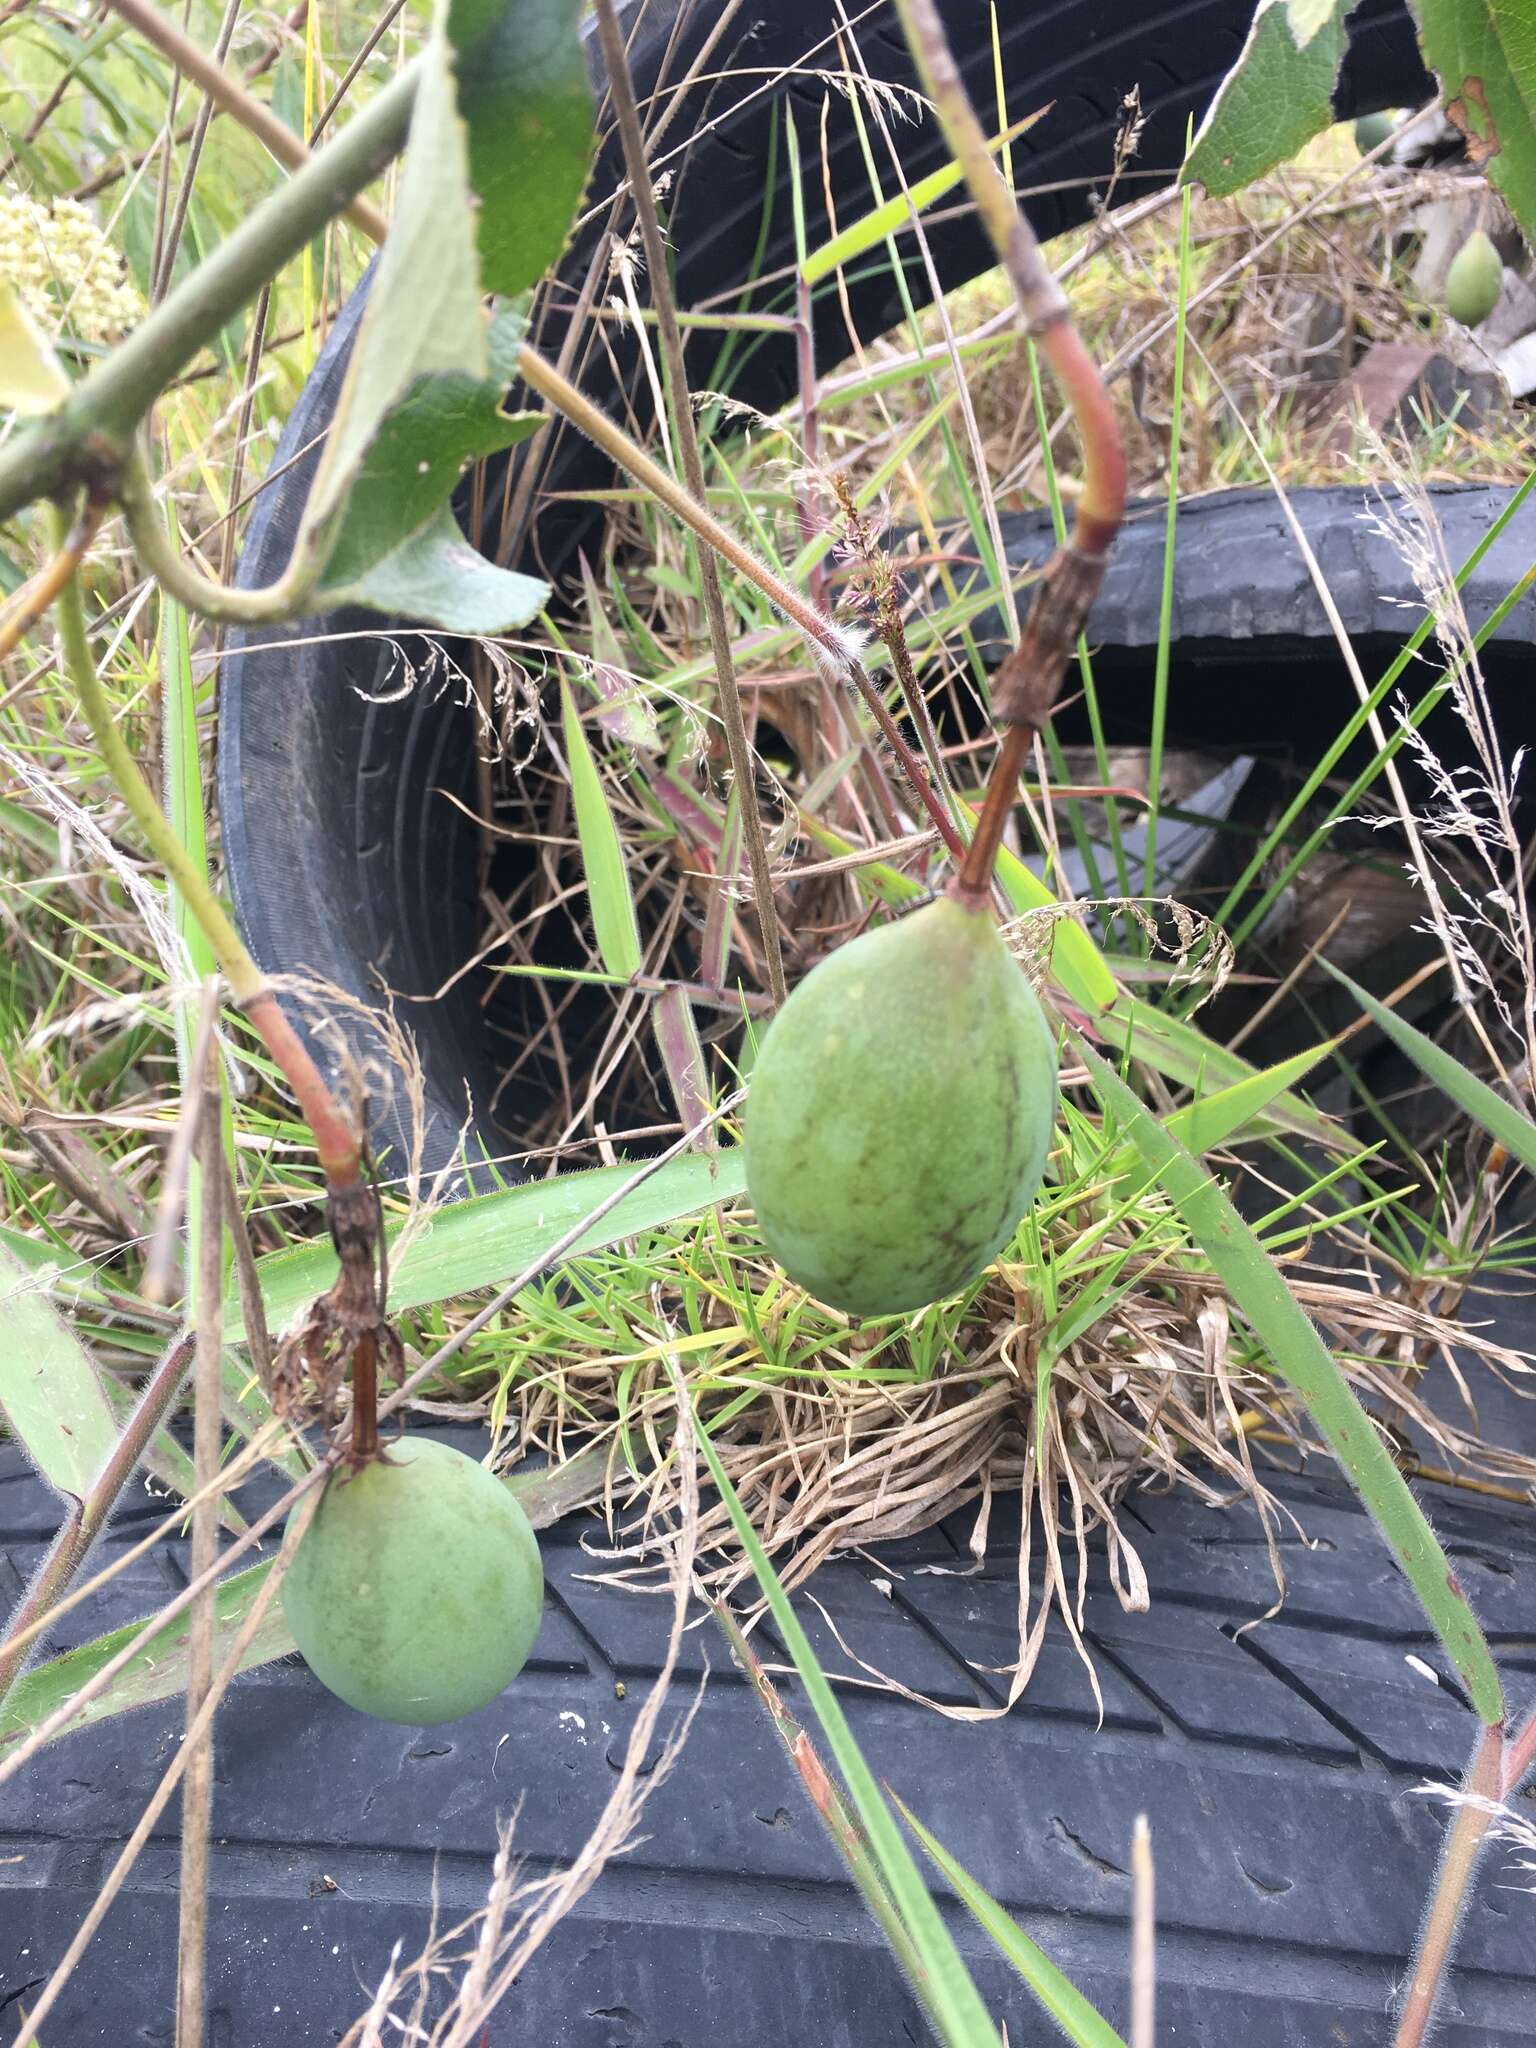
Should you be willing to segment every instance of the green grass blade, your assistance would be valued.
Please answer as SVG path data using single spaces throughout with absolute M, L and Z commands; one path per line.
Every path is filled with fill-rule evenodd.
M 0 1413 L 46 1480 L 63 1493 L 82 1499 L 116 1444 L 118 1427 L 93 1363 L 75 1335 L 46 1297 L 38 1273 L 0 1244 Z
M 960 183 L 965 173 L 957 163 L 951 161 L 911 184 L 909 188 L 867 213 L 800 260 L 803 281 L 813 286 L 831 276 L 838 268 L 866 256 Z M 988 144 L 993 153 L 1005 148 L 1043 117 L 1042 109 L 1023 117 Z
M 926 1976 L 920 1987 L 939 2038 L 954 2048 L 997 2048 L 997 2030 L 910 1853 L 772 1565 L 701 1423 L 697 1431 L 700 1449 L 770 1609 L 781 1641 L 788 1650 L 876 1857 L 883 1880 L 911 1938 Z
M 1215 1082 L 1224 1088 L 1253 1077 L 1257 1071 L 1249 1062 L 1209 1038 L 1199 1027 L 1130 993 L 1122 992 L 1113 1008 L 1093 1017 L 1095 1031 L 1116 1051 L 1131 1056 L 1178 1085 L 1197 1089 Z M 1266 1111 L 1284 1130 L 1337 1151 L 1345 1141 L 1337 1124 L 1289 1088 L 1267 1102 Z
M 1477 1714 L 1491 1726 L 1504 1718 L 1502 1687 L 1489 1648 L 1470 1606 L 1417 1501 L 1318 1332 L 1223 1190 L 1137 1098 L 1115 1071 L 1079 1040 L 1098 1100 L 1119 1120 L 1146 1164 L 1155 1169 L 1181 1217 L 1267 1351 L 1270 1366 L 1294 1390 L 1375 1520 L 1463 1681 Z
M 1190 276 L 1190 232 L 1193 191 L 1186 185 L 1182 193 L 1178 250 L 1178 287 L 1175 322 L 1167 480 L 1167 497 L 1158 636 L 1156 645 L 1147 770 L 1148 809 L 1145 820 L 1144 890 L 1157 892 L 1156 845 L 1160 811 L 1171 655 L 1176 540 L 1179 517 L 1179 476 L 1183 420 L 1183 399 Z
M 1285 1094 L 1330 1053 L 1337 1040 L 1329 1040 L 1199 1097 L 1165 1119 L 1165 1128 L 1194 1155 L 1199 1156 L 1230 1139 L 1266 1113 L 1272 1103 Z
M 528 1265 L 637 1172 L 634 1164 L 624 1163 L 516 1186 L 441 1207 L 400 1256 L 391 1258 L 389 1305 L 394 1313 L 503 1283 Z M 689 1155 L 670 1160 L 596 1221 L 572 1249 L 572 1258 L 740 1194 L 745 1182 L 739 1151 L 727 1150 L 709 1156 Z M 270 1328 L 276 1332 L 334 1279 L 338 1265 L 330 1245 L 316 1241 L 266 1255 L 256 1263 Z M 236 1342 L 244 1332 L 237 1298 L 226 1300 L 225 1336 Z M 387 1232 L 392 1243 L 402 1226 L 394 1222 Z
M 1126 2048 L 1122 2038 L 1051 1959 L 893 1794 L 893 1801 L 905 1822 L 964 1904 L 1066 2036 L 1080 2048 Z
M 607 971 L 627 979 L 640 972 L 642 952 L 624 852 L 591 747 L 568 685 L 562 680 L 562 717 L 578 834 L 598 950 Z
M 144 1619 L 128 1624 L 32 1669 L 21 1677 L 0 1706 L 0 1750 L 42 1723 L 142 1630 Z M 88 1703 L 69 1727 L 70 1733 L 131 1709 L 175 1697 L 187 1683 L 188 1632 L 186 1614 L 177 1614 L 158 1631 L 95 1700 Z M 247 1615 L 272 1564 L 268 1560 L 221 1581 L 215 1592 L 216 1632 L 231 1636 Z M 279 1604 L 274 1606 L 261 1623 L 240 1665 L 245 1670 L 292 1652 L 295 1646 Z
M 1527 1169 L 1536 1173 L 1536 1125 L 1452 1056 L 1341 972 L 1324 961 L 1320 962 L 1421 1071 Z

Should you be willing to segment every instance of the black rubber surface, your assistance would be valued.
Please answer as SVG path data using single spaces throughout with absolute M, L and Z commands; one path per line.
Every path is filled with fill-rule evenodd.
M 1159 1876 L 1160 2041 L 1191 2048 L 1380 2048 L 1447 1810 L 1415 1787 L 1456 1776 L 1475 1725 L 1448 1677 L 1408 1587 L 1330 1470 L 1276 1480 L 1311 1540 L 1282 1539 L 1291 1593 L 1280 1617 L 1235 1636 L 1273 1601 L 1265 1547 L 1252 1510 L 1210 1511 L 1186 1496 L 1135 1495 L 1126 1521 L 1152 1582 L 1151 1612 L 1122 1613 L 1096 1552 L 1084 1620 L 1104 1692 L 1103 1726 L 1065 1631 L 1054 1623 L 1024 1702 L 1007 1718 L 965 1726 L 851 1683 L 841 1693 L 869 1760 L 1118 2023 L 1124 2024 L 1128 1840 L 1135 1813 L 1149 1813 Z M 594 1583 L 578 1522 L 543 1538 L 551 1595 L 532 1665 L 500 1702 L 464 1722 L 418 1732 L 370 1722 L 335 1703 L 295 1660 L 241 1679 L 219 1719 L 210 1958 L 214 2048 L 337 2038 L 399 1941 L 410 1956 L 426 1938 L 433 1885 L 450 1920 L 482 1899 L 498 1820 L 522 1802 L 516 1843 L 535 1873 L 574 1853 L 599 1809 L 665 1628 L 661 1602 Z M 575 2048 L 743 2048 L 801 2039 L 852 2047 L 924 2039 L 923 2023 L 820 1831 L 758 1705 L 708 1623 L 689 1637 L 673 1705 L 681 1713 L 708 1661 L 708 1689 L 680 1768 L 647 1808 L 644 1843 L 610 1870 L 515 1988 L 489 2038 Z M 180 1736 L 179 1702 L 65 1739 L 0 1795 L 0 2014 L 7 2020 L 60 1954 Z M 987 1704 L 1014 1639 L 1016 1525 L 997 1504 L 985 1573 L 963 1577 L 968 1519 L 820 1572 L 814 1594 L 857 1656 L 948 1703 Z M 170 2040 L 178 1874 L 173 1808 L 82 1965 L 46 2038 L 77 2048 Z M 1473 1903 L 1439 2041 L 1451 2048 L 1511 2048 L 1530 2039 L 1536 2007 L 1536 1900 L 1496 1850 Z M 1425 1500 L 1495 1644 L 1517 1709 L 1536 1693 L 1536 1515 L 1429 1488 Z M 12 1599 L 42 1553 L 55 1505 L 9 1453 L 0 1453 L 0 1582 Z M 184 1546 L 171 1542 L 63 1624 L 56 1648 L 147 1611 L 184 1582 Z M 1057 2038 L 958 1911 L 955 1932 L 1015 2044 Z M 810 1602 L 800 1606 L 829 1671 L 855 1670 Z M 1499 1309 L 1505 1341 L 1536 1343 L 1530 1302 Z M 1536 1441 L 1523 1409 L 1492 1399 L 1494 1425 Z M 141 1534 L 152 1507 L 140 1499 L 105 1548 Z
M 461 679 L 438 646 L 358 612 L 329 618 L 323 642 L 311 626 L 266 635 L 222 664 L 220 799 L 229 882 L 253 953 L 268 970 L 312 970 L 368 1002 L 386 985 L 408 999 L 430 996 L 459 970 L 477 939 L 476 841 L 459 801 L 472 799 L 472 744 Z M 1127 0 L 1012 0 L 998 11 L 1010 105 L 1053 104 L 1015 150 L 1037 230 L 1048 237 L 1082 221 L 1108 173 L 1125 93 L 1139 86 L 1148 124 L 1122 196 L 1166 181 L 1181 160 L 1187 119 L 1202 110 L 1243 41 L 1252 0 L 1189 0 L 1147 8 Z M 681 303 L 715 299 L 752 275 L 774 133 L 782 130 L 782 87 L 763 89 L 773 73 L 832 34 L 840 16 L 833 0 L 787 0 L 770 8 L 745 7 L 674 120 L 669 145 L 694 136 L 669 165 L 678 175 L 669 199 Z M 284 565 L 320 435 L 332 412 L 361 303 L 344 312 L 288 425 L 250 527 L 239 573 L 249 585 L 268 582 Z M 425 1063 L 431 1168 L 452 1158 L 468 1103 L 483 1107 L 497 1084 L 478 986 L 462 979 L 442 1001 L 405 1006 Z M 1339 94 L 1340 113 L 1419 101 L 1427 90 L 1405 8 L 1372 0 L 1359 7 Z M 642 100 L 685 75 L 716 10 L 651 5 L 641 17 L 631 45 Z M 984 119 L 995 113 L 989 10 L 984 0 L 947 0 L 944 11 Z M 557 576 L 600 528 L 600 509 L 568 502 L 542 506 L 533 552 Z M 732 367 L 731 388 L 758 407 L 776 408 L 792 391 L 792 351 L 766 336 Z M 789 187 L 781 149 L 768 227 L 752 306 L 775 306 L 794 247 Z M 856 132 L 840 95 L 830 93 L 827 140 L 842 216 L 867 204 L 869 190 Z M 911 74 L 891 5 L 851 10 L 867 66 L 877 78 L 910 83 Z M 572 433 L 562 429 L 536 442 L 548 488 L 569 491 L 608 480 L 603 461 Z M 592 352 L 580 380 L 598 402 L 645 416 L 647 393 L 617 335 L 617 359 Z M 935 223 L 929 235 L 941 283 L 952 286 L 989 260 L 979 231 L 964 218 Z M 893 278 L 876 263 L 849 281 L 853 319 L 866 338 L 894 324 L 901 310 Z M 841 305 L 830 291 L 817 303 L 817 352 L 828 366 L 849 352 Z M 933 123 L 900 128 L 899 142 L 909 177 L 931 169 L 943 150 Z M 792 87 L 803 149 L 820 130 L 823 83 L 802 77 Z M 806 184 L 810 246 L 828 233 L 819 175 Z M 586 273 L 591 237 L 576 245 L 562 270 L 573 289 Z M 593 178 L 593 193 L 614 188 L 618 154 L 610 143 Z M 907 285 L 919 304 L 930 296 L 926 269 L 910 252 Z M 505 1153 L 506 1131 L 483 1132 L 487 1150 Z M 380 1137 L 396 1136 L 385 1106 Z

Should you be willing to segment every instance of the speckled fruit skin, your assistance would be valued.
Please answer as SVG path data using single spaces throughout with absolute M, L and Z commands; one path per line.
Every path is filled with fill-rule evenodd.
M 791 995 L 766 1034 L 752 1077 L 744 1124 L 747 1187 L 766 1244 L 791 1278 L 820 1300 L 858 1317 L 901 1313 L 945 1297 L 974 1280 L 1009 1239 L 1038 1187 L 1048 1155 L 1056 1105 L 1055 1045 L 1033 990 L 990 920 L 946 898 L 850 942 L 820 964 Z
M 304 1660 L 328 1689 L 357 1710 L 388 1721 L 414 1725 L 441 1723 L 472 1713 L 499 1695 L 524 1665 L 540 1625 L 544 1579 L 536 1538 L 521 1506 L 503 1483 L 464 1453 L 440 1442 L 410 1438 L 388 1445 L 385 1460 L 332 1478 L 280 1589 L 285 1613 Z
M 1453 317 L 1467 327 L 1477 327 L 1494 310 L 1502 287 L 1502 263 L 1495 245 L 1485 232 L 1478 230 L 1469 237 L 1450 264 L 1446 277 L 1446 306 Z

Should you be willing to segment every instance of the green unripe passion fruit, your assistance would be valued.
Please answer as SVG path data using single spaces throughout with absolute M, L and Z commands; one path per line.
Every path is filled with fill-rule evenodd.
M 1450 264 L 1446 277 L 1445 298 L 1447 309 L 1457 321 L 1468 327 L 1476 327 L 1492 313 L 1502 288 L 1502 262 L 1493 241 L 1483 230 L 1477 230 L 1469 237 Z
M 773 1019 L 754 1067 L 744 1123 L 747 1187 L 766 1245 L 792 1278 L 819 1299 L 854 1316 L 902 1313 L 947 1296 L 976 1279 L 1012 1234 L 1038 1188 L 1048 1155 L 1056 1103 L 1056 1048 L 1037 999 L 988 915 L 944 898 L 846 945 L 816 967 Z
M 1394 131 L 1400 117 L 1394 112 L 1383 111 L 1365 115 L 1356 119 L 1353 125 L 1354 142 L 1360 155 L 1365 156 L 1378 147 Z
M 411 1438 L 389 1445 L 383 1459 L 331 1478 L 282 1584 L 283 1607 L 298 1648 L 323 1685 L 354 1709 L 388 1721 L 431 1725 L 468 1715 L 498 1696 L 523 1667 L 541 1623 L 543 1576 L 538 1546 L 525 1512 L 505 1484 L 467 1455 L 438 1441 Z

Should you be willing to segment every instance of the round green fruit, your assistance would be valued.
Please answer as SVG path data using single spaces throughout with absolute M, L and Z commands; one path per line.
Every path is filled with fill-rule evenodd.
M 1493 310 L 1501 293 L 1503 266 L 1497 248 L 1485 232 L 1478 230 L 1469 237 L 1450 264 L 1446 277 L 1445 296 L 1447 309 L 1457 321 L 1468 327 L 1477 327 Z
M 1050 1147 L 1056 1100 L 1056 1050 L 1037 998 L 988 916 L 942 898 L 896 923 L 868 932 L 821 962 L 791 995 L 765 1036 L 753 1074 L 744 1123 L 747 1187 L 766 1245 L 792 1278 L 822 1301 L 856 1316 L 899 1314 L 952 1294 L 977 1278 L 1013 1233 L 1038 1188 Z
M 1365 156 L 1378 147 L 1395 130 L 1400 116 L 1396 112 L 1383 111 L 1360 116 L 1353 124 L 1354 141 L 1360 155 Z
M 352 1708 L 385 1720 L 416 1725 L 449 1721 L 471 1713 L 498 1696 L 522 1668 L 540 1626 L 544 1580 L 537 1542 L 523 1509 L 502 1481 L 465 1454 L 440 1442 L 411 1438 L 389 1445 L 382 1459 L 327 1481 L 318 1511 L 300 1542 L 282 1586 L 283 1607 L 298 1648 L 324 1685 Z

